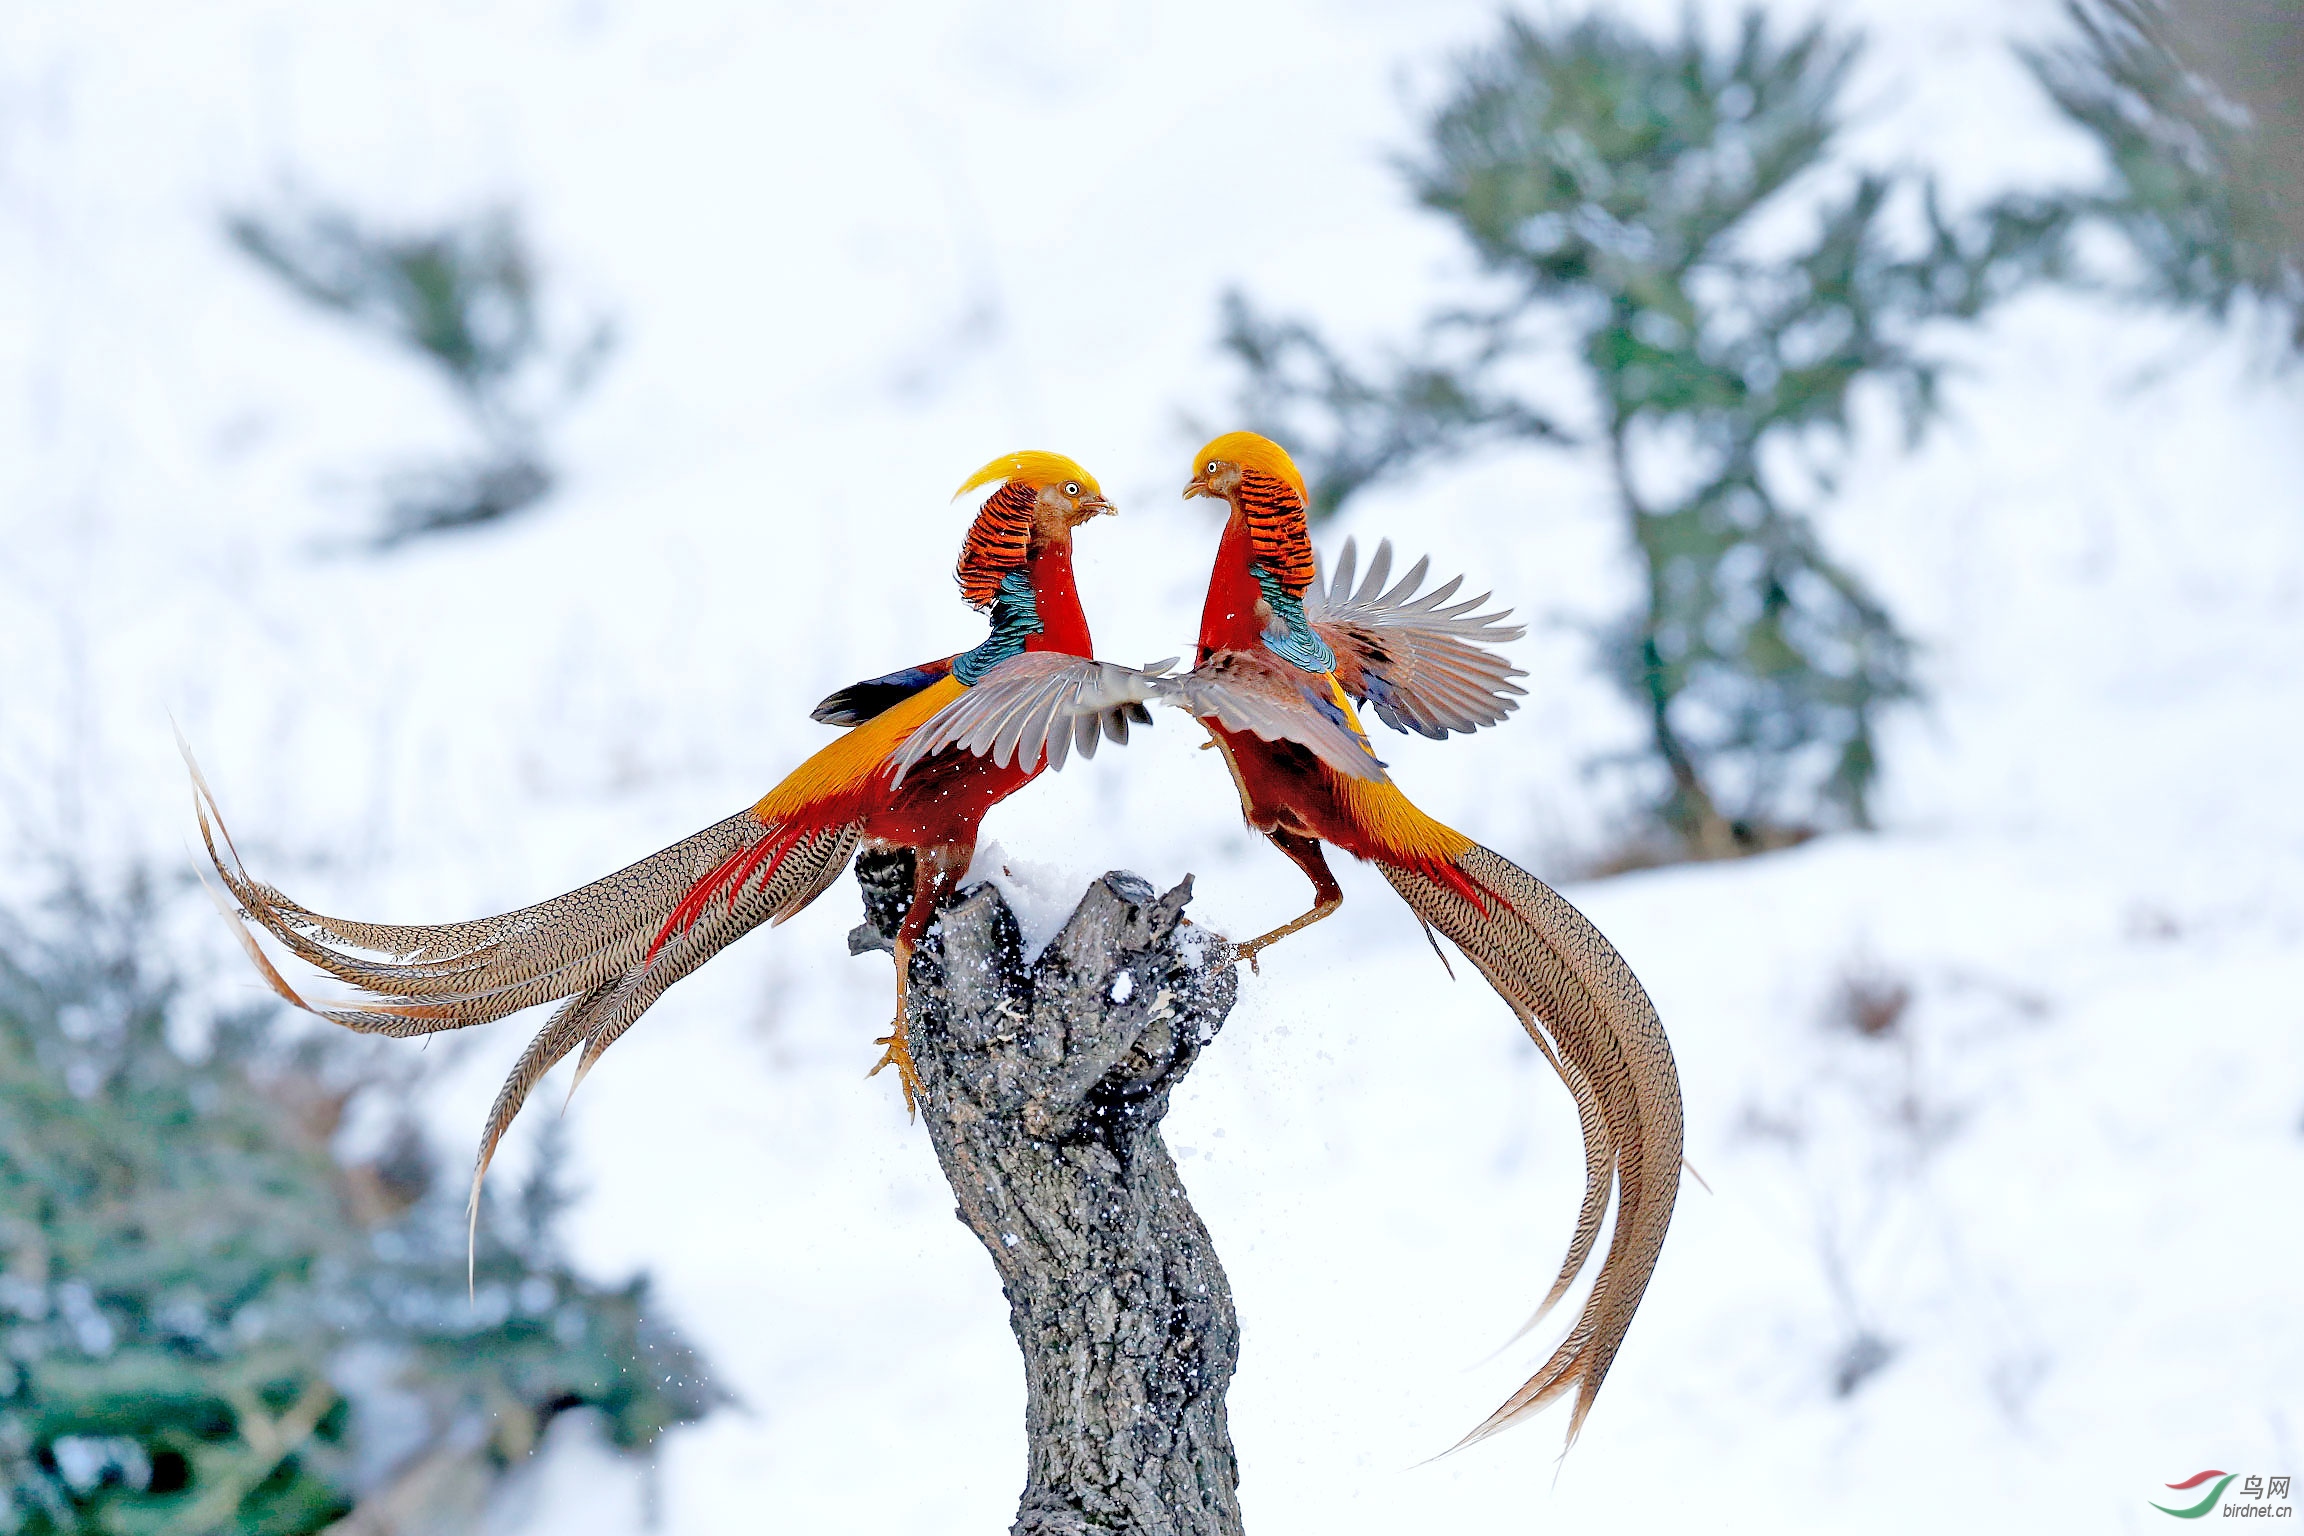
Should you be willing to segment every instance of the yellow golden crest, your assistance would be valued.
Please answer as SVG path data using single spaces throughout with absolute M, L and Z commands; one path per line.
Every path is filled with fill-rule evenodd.
M 1194 461 L 1194 474 L 1203 473 L 1210 461 L 1224 461 L 1282 480 L 1296 493 L 1299 509 L 1311 504 L 1304 479 L 1288 452 L 1277 443 L 1259 434 L 1246 431 L 1234 431 L 1219 436 L 1202 447 Z
M 1084 496 L 1101 496 L 1099 484 L 1077 462 L 1063 455 L 1041 451 L 1018 451 L 995 458 L 970 476 L 954 493 L 954 498 L 995 482 L 1021 483 L 1036 490 L 1051 485 L 1078 484 Z

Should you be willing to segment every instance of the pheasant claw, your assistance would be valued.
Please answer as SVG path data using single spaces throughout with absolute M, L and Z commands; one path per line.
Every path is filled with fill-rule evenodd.
M 891 1065 L 898 1071 L 908 1117 L 916 1120 L 922 1085 L 907 1045 L 904 1019 L 900 1018 L 892 1026 L 892 1034 L 876 1038 L 873 1043 L 885 1046 L 883 1054 L 867 1074 L 868 1079 Z

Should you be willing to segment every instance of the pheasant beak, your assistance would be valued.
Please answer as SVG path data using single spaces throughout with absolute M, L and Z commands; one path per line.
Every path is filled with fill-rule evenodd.
M 1091 517 L 1102 515 L 1117 515 L 1117 508 L 1104 496 L 1097 494 L 1083 499 L 1079 504 L 1081 511 Z
M 1187 484 L 1182 493 L 1184 499 L 1191 499 L 1195 497 L 1210 497 L 1214 494 L 1204 474 L 1194 476 Z

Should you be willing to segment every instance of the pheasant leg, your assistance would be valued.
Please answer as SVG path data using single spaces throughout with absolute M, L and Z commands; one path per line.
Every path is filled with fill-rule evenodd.
M 907 1045 L 909 972 L 912 953 L 947 895 L 958 885 L 971 858 L 973 849 L 941 846 L 915 850 L 914 888 L 911 901 L 893 943 L 897 985 L 896 1010 L 890 1033 L 873 1041 L 886 1048 L 867 1076 L 874 1076 L 891 1065 L 897 1068 L 908 1114 L 916 1117 L 921 1084 Z
M 1236 958 L 1247 962 L 1253 972 L 1260 975 L 1259 954 L 1280 940 L 1329 916 L 1341 906 L 1342 894 L 1326 862 L 1322 844 L 1316 839 L 1274 829 L 1267 834 L 1277 847 L 1302 869 L 1314 886 L 1315 904 L 1310 910 L 1285 924 L 1237 945 Z
M 873 1043 L 885 1047 L 882 1056 L 867 1073 L 867 1077 L 875 1076 L 886 1067 L 894 1066 L 898 1072 L 908 1116 L 916 1117 L 921 1084 L 907 1044 L 908 978 L 912 944 L 900 937 L 895 946 L 897 973 L 897 993 L 895 1017 L 889 1034 L 875 1039 Z

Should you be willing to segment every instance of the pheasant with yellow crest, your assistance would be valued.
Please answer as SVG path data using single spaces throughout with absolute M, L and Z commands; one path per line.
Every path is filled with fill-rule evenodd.
M 1108 709 L 1122 699 L 1169 702 L 1199 718 L 1231 771 L 1245 818 L 1309 877 L 1315 898 L 1309 911 L 1236 947 L 1252 966 L 1267 947 L 1335 912 L 1343 897 L 1323 851 L 1331 844 L 1375 865 L 1423 923 L 1461 948 L 1513 1012 L 1576 1100 L 1585 1149 L 1585 1190 L 1565 1260 L 1530 1327 L 1564 1297 L 1595 1252 L 1613 1195 L 1614 1233 L 1578 1318 L 1543 1367 L 1465 1439 L 1474 1443 L 1574 1390 L 1573 1443 L 1619 1350 L 1657 1262 L 1674 1207 L 1683 1155 L 1678 1071 L 1654 1006 L 1623 957 L 1582 914 L 1534 875 L 1419 810 L 1394 783 L 1359 723 L 1360 703 L 1396 729 L 1438 738 L 1499 723 L 1516 705 L 1518 672 L 1487 646 L 1520 635 L 1501 613 L 1475 614 L 1486 597 L 1454 602 L 1456 580 L 1420 596 L 1424 562 L 1389 587 L 1390 545 L 1382 546 L 1357 588 L 1353 547 L 1347 543 L 1332 582 L 1319 581 L 1301 474 L 1278 443 L 1238 431 L 1203 447 L 1184 495 L 1222 500 L 1229 508 L 1203 610 L 1195 668 L 1179 675 L 1047 662 L 956 699 L 905 743 L 898 760 L 931 762 L 958 746 L 1003 761 L 1036 761 L 1043 747 L 1038 722 L 1060 734 L 1075 708 Z M 1059 693 L 1070 703 L 1050 713 L 1043 700 Z
M 1094 651 L 1074 579 L 1072 536 L 1088 520 L 1113 510 L 1094 478 L 1070 458 L 1026 451 L 996 459 L 968 479 L 956 495 L 993 487 L 969 528 L 955 572 L 965 601 L 990 615 L 990 635 L 973 649 L 857 683 L 824 699 L 813 718 L 846 729 L 753 805 L 637 863 L 563 895 L 497 916 L 436 925 L 351 921 L 316 913 L 247 873 L 189 750 L 202 836 L 236 913 L 300 959 L 360 991 L 344 1004 L 308 1003 L 237 921 L 242 943 L 276 990 L 290 1002 L 355 1031 L 413 1037 L 490 1022 L 541 1003 L 560 1002 L 507 1076 L 485 1124 L 474 1174 L 473 1197 L 502 1137 L 540 1077 L 581 1046 L 577 1082 L 667 989 L 755 927 L 789 919 L 829 888 L 860 849 L 902 849 L 913 856 L 913 886 L 895 942 L 896 1013 L 878 1066 L 897 1068 L 909 1107 L 919 1086 L 906 1045 L 906 995 L 912 950 L 971 862 L 984 814 L 1074 748 L 1091 755 L 1101 737 L 1125 742 L 1130 719 L 1149 720 L 1140 703 L 1121 698 L 1101 709 L 1071 706 L 1115 689 Z M 964 752 L 905 754 L 919 727 L 976 688 L 1030 675 L 1050 655 L 1080 666 L 1081 691 L 1034 757 L 995 762 Z

